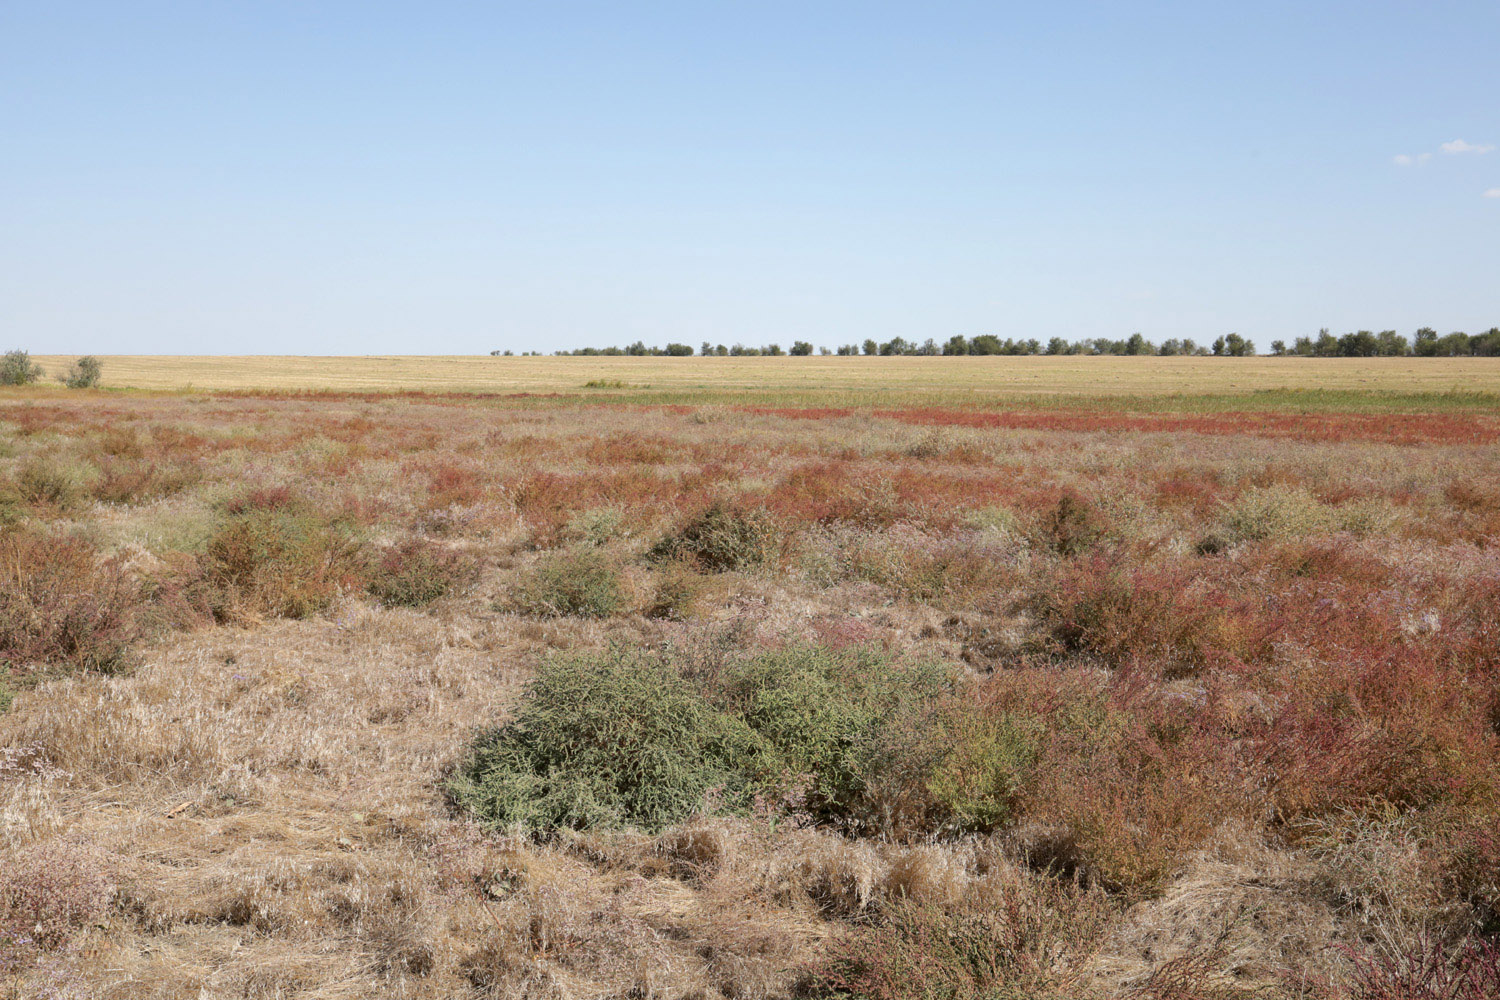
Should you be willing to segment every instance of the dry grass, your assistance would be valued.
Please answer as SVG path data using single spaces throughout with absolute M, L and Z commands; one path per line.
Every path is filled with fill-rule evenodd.
M 0 553 L 28 553 L 25 566 L 1 566 L 10 625 L 0 632 L 0 997 L 793 997 L 856 981 L 872 996 L 919 997 L 924 983 L 947 983 L 952 997 L 1346 997 L 1350 970 L 1392 967 L 1496 933 L 1500 901 L 1500 629 L 1500 453 L 1494 412 L 1267 414 L 923 408 L 808 412 L 712 403 L 655 407 L 428 397 L 43 392 L 0 394 Z M 703 814 L 657 836 L 607 829 L 534 840 L 486 833 L 450 807 L 442 788 L 478 728 L 504 722 L 543 656 L 620 647 L 666 650 L 701 671 L 730 654 L 809 643 L 941 660 L 961 673 L 965 726 L 950 726 L 952 771 L 1006 764 L 1005 810 L 992 833 L 864 837 L 799 824 L 793 797 L 737 816 Z M 286 578 L 331 580 L 303 621 L 272 601 L 215 626 L 206 600 L 227 523 L 266 509 L 298 511 L 339 528 L 348 581 L 318 549 Z M 778 541 L 746 561 L 651 557 L 718 501 Z M 594 617 L 527 594 L 540 575 L 578 553 L 610 569 L 612 601 Z M 124 632 L 100 615 L 68 614 L 68 641 L 37 642 L 34 624 L 109 579 Z M 74 641 L 118 635 L 136 667 L 102 673 Z M 145 468 L 186 470 L 165 489 L 120 486 Z M 538 359 L 536 371 L 584 371 L 595 359 Z M 1001 755 L 995 732 L 1027 733 L 1027 753 Z M 42 575 L 36 540 L 54 539 L 59 570 Z M 930 732 L 890 733 L 891 746 L 921 752 Z M 399 592 L 367 577 L 410 564 Z M 819 359 L 705 359 L 793 368 Z M 1135 365 L 1136 359 L 1064 359 L 1075 365 Z M 885 802 L 911 793 L 893 773 Z
M 292 389 L 326 391 L 377 391 L 404 390 L 583 394 L 587 382 L 623 383 L 623 390 L 869 390 L 953 394 L 954 385 L 973 397 L 997 394 L 1140 395 L 1307 390 L 1397 391 L 1402 392 L 1500 392 L 1500 358 L 1373 358 L 1369 359 L 1032 357 L 823 357 L 697 358 L 424 356 L 342 357 L 226 356 L 126 356 L 103 356 L 103 386 L 149 389 Z M 35 356 L 49 372 L 63 370 L 72 359 L 65 356 Z

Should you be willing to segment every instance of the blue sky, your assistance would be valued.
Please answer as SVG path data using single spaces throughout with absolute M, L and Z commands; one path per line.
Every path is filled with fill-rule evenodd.
M 823 344 L 992 332 L 1004 337 L 1197 337 L 1238 331 L 1261 343 L 1331 328 L 1474 330 L 1500 324 L 1500 150 L 1500 3 L 1253 3 L 655 3 L 107 2 L 4 0 L 0 4 L 0 344 L 46 353 L 463 353 L 665 341 Z

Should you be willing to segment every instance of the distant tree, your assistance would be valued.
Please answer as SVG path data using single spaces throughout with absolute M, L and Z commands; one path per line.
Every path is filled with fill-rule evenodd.
M 22 350 L 10 350 L 0 357 L 0 385 L 22 386 L 34 383 L 45 374 L 42 368 L 30 360 L 29 352 Z
M 678 343 L 668 343 L 665 349 L 665 354 L 669 356 L 681 357 L 686 356 L 693 356 L 694 350 L 690 345 Z
M 1253 356 L 1256 352 L 1254 343 L 1236 333 L 1230 333 L 1224 338 L 1225 350 L 1229 356 L 1238 357 Z
M 1162 342 L 1157 352 L 1159 356 L 1174 356 L 1183 353 L 1181 340 L 1176 338 L 1169 338 Z
M 699 352 L 701 356 L 711 356 L 715 353 L 713 346 L 710 342 L 705 341 L 701 343 Z
M 1141 333 L 1135 332 L 1126 340 L 1124 354 L 1132 356 L 1139 356 L 1154 353 L 1152 346 Z
M 969 344 L 967 338 L 959 333 L 949 338 L 943 347 L 942 354 L 949 356 L 960 356 L 969 354 Z
M 773 343 L 762 349 L 762 354 L 770 356 L 784 356 L 787 352 L 778 344 Z
M 991 334 L 982 334 L 970 339 L 970 353 L 976 355 L 997 355 L 1002 353 L 1003 346 L 997 337 Z
M 819 356 L 829 356 L 833 354 L 833 351 L 828 347 L 820 345 L 818 349 Z
M 70 367 L 66 373 L 58 378 L 66 387 L 74 389 L 92 388 L 97 386 L 100 380 L 102 372 L 102 364 L 95 356 L 85 356 L 80 358 Z
M 1378 341 L 1374 334 L 1366 329 L 1340 336 L 1337 341 L 1337 352 L 1340 357 L 1374 357 L 1378 351 Z
M 879 346 L 879 355 L 884 356 L 893 356 L 911 353 L 914 346 L 903 338 L 898 336 Z
M 1283 340 L 1278 339 L 1271 342 L 1271 353 L 1275 356 L 1285 356 L 1288 352 L 1287 346 Z
M 1471 338 L 1465 332 L 1454 332 L 1440 338 L 1435 345 L 1435 355 L 1440 356 L 1462 356 L 1472 353 Z
M 1437 352 L 1438 336 L 1435 329 L 1429 327 L 1425 327 L 1416 331 L 1413 338 L 1414 342 L 1413 353 L 1419 356 L 1434 356 Z
M 1339 355 L 1339 339 L 1333 336 L 1327 328 L 1322 328 L 1313 346 L 1313 355 L 1320 357 L 1334 357 Z
M 920 348 L 917 349 L 917 353 L 926 356 L 934 356 L 942 354 L 941 350 L 933 338 L 928 338 L 923 343 Z
M 1470 338 L 1470 348 L 1473 354 L 1477 356 L 1493 357 L 1500 356 L 1500 327 L 1496 327 Z
M 1224 337 L 1220 335 L 1214 342 L 1212 346 L 1212 354 L 1215 356 L 1222 356 L 1226 354 L 1227 348 L 1226 342 Z
M 879 355 L 880 351 L 879 344 L 873 339 L 866 339 L 863 344 L 863 353 L 867 356 Z
M 812 354 L 813 350 L 813 345 L 808 342 L 799 340 L 794 342 L 789 354 L 796 356 L 807 356 Z
M 838 356 L 857 356 L 859 353 L 859 346 L 852 344 L 838 346 L 837 351 Z
M 1376 348 L 1378 356 L 1393 357 L 1409 356 L 1412 352 L 1410 346 L 1405 338 L 1393 330 L 1385 330 L 1376 335 Z
M 1068 353 L 1070 346 L 1068 342 L 1060 337 L 1052 337 L 1048 342 L 1045 353 L 1049 355 L 1062 355 Z

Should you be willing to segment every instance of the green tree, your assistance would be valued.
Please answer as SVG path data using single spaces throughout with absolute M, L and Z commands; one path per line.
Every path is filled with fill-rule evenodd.
M 78 359 L 60 379 L 69 388 L 92 388 L 97 386 L 100 380 L 102 372 L 102 364 L 95 356 L 85 356 Z
M 880 354 L 880 349 L 878 343 L 873 339 L 866 339 L 863 344 L 863 353 L 867 356 L 874 356 Z
M 44 375 L 43 369 L 31 361 L 29 352 L 22 350 L 10 350 L 0 357 L 0 385 L 22 386 L 33 383 Z
M 808 342 L 799 340 L 794 342 L 789 354 L 796 356 L 807 356 L 812 354 L 813 350 L 813 345 Z

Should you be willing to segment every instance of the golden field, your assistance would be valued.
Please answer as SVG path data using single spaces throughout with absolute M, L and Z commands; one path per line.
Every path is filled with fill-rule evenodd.
M 1500 392 L 1500 358 L 1377 358 L 1365 359 L 1063 356 L 1059 357 L 593 357 L 393 356 L 181 356 L 103 355 L 103 386 L 164 390 L 215 390 L 428 391 L 565 393 L 581 391 L 589 381 L 623 382 L 627 388 L 666 392 L 721 391 L 860 391 L 937 392 L 945 397 L 1023 394 L 1095 396 L 1326 390 L 1392 392 Z M 51 375 L 66 369 L 74 356 L 35 356 Z

